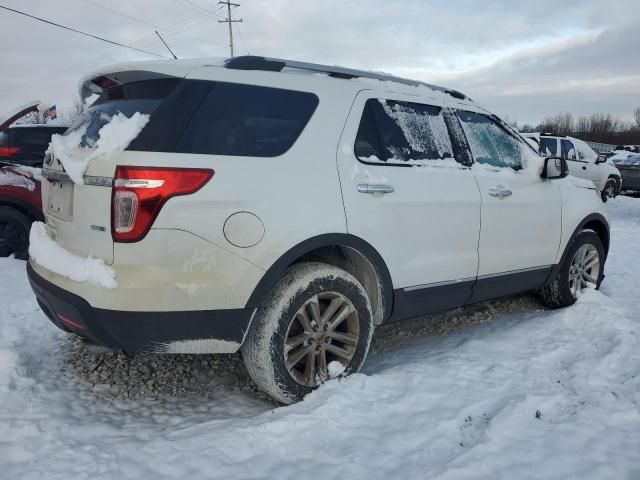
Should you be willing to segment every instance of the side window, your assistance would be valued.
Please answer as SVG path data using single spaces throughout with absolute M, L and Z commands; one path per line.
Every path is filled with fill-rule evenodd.
M 177 146 L 176 151 L 182 153 L 195 153 L 217 155 L 262 157 L 274 157 L 285 153 L 295 142 L 310 119 L 318 104 L 319 100 L 315 94 L 274 88 L 228 83 L 216 83 L 191 120 Z
M 558 156 L 557 139 L 555 138 L 547 138 L 541 137 L 540 142 L 540 151 L 542 155 L 554 157 Z
M 365 106 L 356 138 L 354 151 L 359 160 L 395 164 L 416 164 L 453 157 L 451 141 L 440 107 L 402 101 L 375 99 L 368 99 Z
M 457 114 L 461 122 L 475 162 L 496 167 L 509 167 L 519 171 L 522 167 L 522 150 L 525 145 L 509 133 L 493 120 L 486 116 L 478 113 L 466 111 L 458 111 Z
M 574 147 L 573 143 L 568 140 L 562 139 L 561 141 L 562 157 L 567 160 L 578 160 L 575 147 Z

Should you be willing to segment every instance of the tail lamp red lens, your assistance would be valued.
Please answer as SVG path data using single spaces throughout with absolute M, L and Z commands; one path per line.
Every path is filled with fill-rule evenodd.
M 145 237 L 165 203 L 172 197 L 193 194 L 205 185 L 214 175 L 214 171 L 209 169 L 176 168 L 117 166 L 112 194 L 112 235 L 115 242 L 137 242 Z

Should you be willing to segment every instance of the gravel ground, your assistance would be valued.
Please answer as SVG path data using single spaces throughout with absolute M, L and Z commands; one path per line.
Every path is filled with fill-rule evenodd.
M 97 394 L 111 400 L 124 399 L 147 399 L 197 397 L 213 397 L 217 389 L 229 389 L 251 392 L 260 400 L 271 401 L 266 395 L 259 391 L 246 372 L 241 354 L 205 355 L 168 355 L 146 354 L 130 358 L 121 353 L 107 353 L 97 354 L 89 351 L 78 337 L 69 334 L 63 341 L 62 349 L 64 353 L 61 368 L 68 381 L 81 383 L 91 388 Z M 490 321 L 498 314 L 538 310 L 544 307 L 533 295 L 520 295 L 491 302 L 486 302 L 414 320 L 380 326 L 376 329 L 369 355 L 383 354 L 384 349 L 394 348 L 420 337 L 442 335 L 486 321 Z

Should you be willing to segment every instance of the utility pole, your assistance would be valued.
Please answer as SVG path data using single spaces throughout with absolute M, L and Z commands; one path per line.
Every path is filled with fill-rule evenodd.
M 226 5 L 228 14 L 226 20 L 218 20 L 219 23 L 228 23 L 229 33 L 229 39 L 230 55 L 233 59 L 234 55 L 233 32 L 232 27 L 232 23 L 242 22 L 242 19 L 233 19 L 231 13 L 231 8 L 241 6 L 237 3 L 233 3 L 229 0 L 225 1 L 219 1 L 217 5 Z

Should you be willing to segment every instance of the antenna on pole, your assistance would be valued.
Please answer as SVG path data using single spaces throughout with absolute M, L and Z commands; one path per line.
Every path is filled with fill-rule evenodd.
M 156 29 L 155 32 L 165 46 L 171 54 L 172 55 L 174 59 L 178 59 L 178 58 L 171 49 L 162 37 Z
M 231 7 L 238 7 L 241 5 L 237 3 L 233 3 L 229 0 L 223 1 L 222 0 L 218 2 L 218 5 L 227 5 L 227 18 L 224 20 L 218 20 L 219 23 L 228 23 L 229 35 L 229 39 L 230 55 L 232 59 L 234 56 L 233 31 L 232 26 L 233 23 L 244 21 L 241 19 L 233 19 L 231 13 Z

